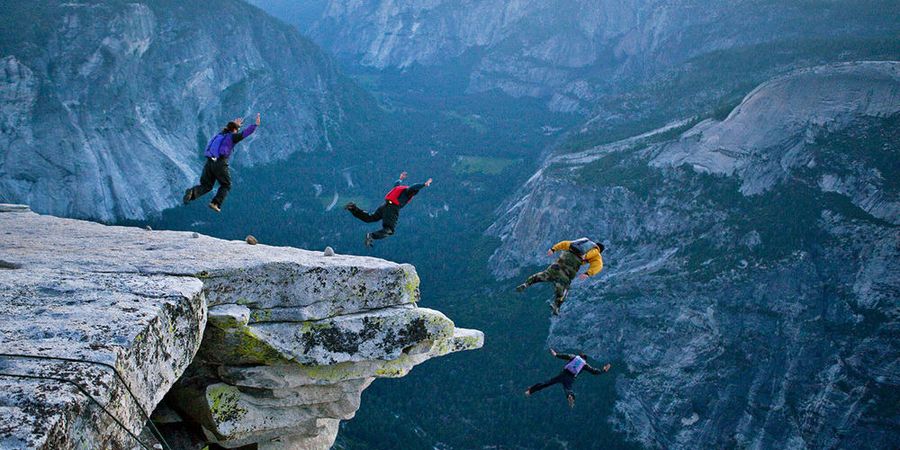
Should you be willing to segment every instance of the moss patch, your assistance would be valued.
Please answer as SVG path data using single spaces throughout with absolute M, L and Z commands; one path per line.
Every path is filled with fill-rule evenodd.
M 410 303 L 416 303 L 419 299 L 419 291 L 420 279 L 415 271 L 408 271 L 407 274 L 407 281 L 404 286 L 404 291 L 408 296 Z
M 222 384 L 211 386 L 207 389 L 207 399 L 210 406 L 210 411 L 215 423 L 220 424 L 226 422 L 233 422 L 241 419 L 246 415 L 247 410 L 239 406 L 239 399 L 240 391 L 235 387 Z
M 240 331 L 240 335 L 239 342 L 235 350 L 238 355 L 247 360 L 256 361 L 263 364 L 272 365 L 285 361 L 281 353 L 276 350 L 258 337 L 251 331 L 249 327 L 244 327 Z

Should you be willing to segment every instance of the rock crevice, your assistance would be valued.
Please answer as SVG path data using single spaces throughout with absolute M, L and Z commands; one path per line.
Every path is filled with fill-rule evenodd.
M 376 378 L 404 376 L 413 366 L 433 357 L 482 346 L 483 336 L 479 331 L 461 329 L 439 311 L 417 307 L 419 279 L 413 267 L 373 258 L 337 255 L 215 239 L 186 232 L 150 231 L 42 216 L 20 208 L 0 207 L 0 234 L 17 237 L 0 242 L 4 270 L 0 270 L 0 301 L 4 306 L 0 323 L 0 353 L 21 353 L 99 361 L 112 365 L 125 378 L 123 384 L 112 371 L 92 364 L 0 357 L 0 372 L 49 378 L 52 374 L 80 384 L 104 407 L 98 407 L 68 382 L 0 376 L 0 448 L 140 448 L 129 432 L 139 434 L 146 424 L 142 412 L 151 411 L 165 398 L 164 409 L 153 415 L 182 447 L 211 442 L 230 448 L 255 444 L 261 449 L 329 448 L 336 436 L 339 422 L 353 417 L 360 404 L 360 394 Z M 145 431 L 141 439 L 146 445 L 155 442 Z M 136 402 L 126 393 L 126 384 L 137 396 Z

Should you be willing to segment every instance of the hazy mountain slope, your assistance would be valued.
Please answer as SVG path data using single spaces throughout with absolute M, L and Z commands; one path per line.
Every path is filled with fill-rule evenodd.
M 900 62 L 882 62 L 819 67 L 772 80 L 756 89 L 726 119 L 674 125 L 655 133 L 553 158 L 516 194 L 489 232 L 504 241 L 491 259 L 497 274 L 503 278 L 544 263 L 539 251 L 559 239 L 588 235 L 607 243 L 606 268 L 600 279 L 575 286 L 560 318 L 551 325 L 551 345 L 584 349 L 597 358 L 620 358 L 628 364 L 617 377 L 616 426 L 644 445 L 663 448 L 729 447 L 794 448 L 896 448 L 900 441 L 896 405 L 900 373 L 896 363 L 900 350 L 896 338 L 900 293 L 900 184 Z
M 137 3 L 95 0 L 79 2 L 2 2 L 3 15 L 0 40 L 0 200 L 30 204 L 35 211 L 68 216 L 101 219 L 140 218 L 176 204 L 185 188 L 196 182 L 203 163 L 201 154 L 208 137 L 234 116 L 263 112 L 263 129 L 239 147 L 234 164 L 247 165 L 282 159 L 295 152 L 329 151 L 350 137 L 346 131 L 356 118 L 371 111 L 363 93 L 342 78 L 321 51 L 291 27 L 238 0 L 220 0 L 199 4 L 160 0 Z
M 696 57 L 717 51 L 750 47 L 761 43 L 782 42 L 789 48 L 799 41 L 896 36 L 899 16 L 894 2 L 873 0 L 785 2 L 765 0 L 722 2 L 703 0 L 640 0 L 616 1 L 520 0 L 456 1 L 438 0 L 407 2 L 392 0 L 341 1 L 335 0 L 290 5 L 277 0 L 253 0 L 257 4 L 304 27 L 302 31 L 342 59 L 358 65 L 382 69 L 407 69 L 422 65 L 467 73 L 469 93 L 498 89 L 514 97 L 529 96 L 544 98 L 550 108 L 559 111 L 593 111 L 603 96 L 648 79 Z M 310 23 L 312 12 L 322 16 Z M 768 54 L 758 54 L 757 58 L 769 58 Z

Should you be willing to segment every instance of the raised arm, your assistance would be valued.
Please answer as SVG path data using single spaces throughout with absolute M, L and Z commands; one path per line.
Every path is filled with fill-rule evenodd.
M 241 141 L 254 133 L 257 127 L 254 123 L 240 132 L 232 133 L 232 139 L 235 144 Z
M 559 242 L 553 246 L 551 247 L 550 252 L 565 251 L 570 249 L 571 241 L 567 241 L 565 240 Z
M 232 140 L 235 144 L 252 135 L 260 124 L 260 114 L 258 113 L 254 124 L 252 124 L 240 132 L 232 133 Z

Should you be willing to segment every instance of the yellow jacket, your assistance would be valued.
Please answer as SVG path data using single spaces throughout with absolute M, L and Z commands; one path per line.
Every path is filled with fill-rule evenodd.
M 603 260 L 598 248 L 592 248 L 583 258 L 583 264 L 589 264 L 589 267 L 586 273 L 589 276 L 593 276 L 600 272 L 603 268 Z M 553 246 L 551 249 L 554 252 L 561 251 L 567 251 L 570 249 L 571 241 L 561 241 Z

